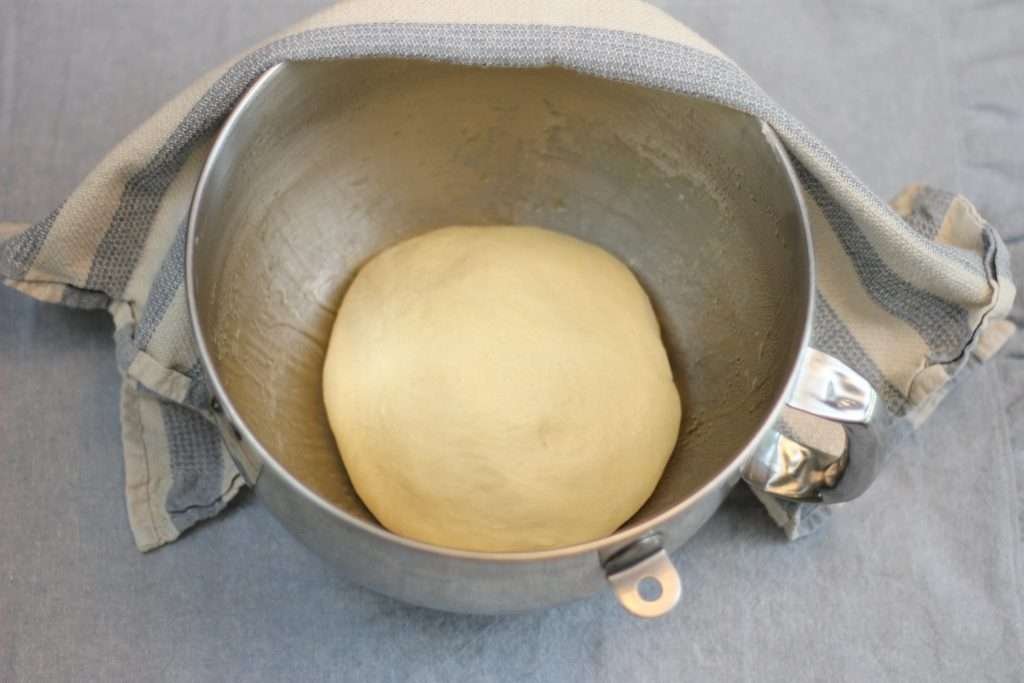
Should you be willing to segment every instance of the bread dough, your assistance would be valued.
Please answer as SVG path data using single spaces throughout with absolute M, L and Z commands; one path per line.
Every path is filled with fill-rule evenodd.
M 407 240 L 380 253 L 361 269 L 345 296 L 332 331 L 324 369 L 324 395 L 329 421 L 355 490 L 382 525 L 397 534 L 436 545 L 476 551 L 526 551 L 566 546 L 607 536 L 630 518 L 650 496 L 675 445 L 682 408 L 651 302 L 629 268 L 605 251 L 570 236 L 534 227 L 445 227 Z

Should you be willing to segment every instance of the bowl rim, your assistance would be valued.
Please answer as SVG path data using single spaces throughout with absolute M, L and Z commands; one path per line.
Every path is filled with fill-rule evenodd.
M 809 347 L 814 306 L 815 269 L 810 221 L 800 182 L 786 149 L 772 128 L 761 121 L 762 132 L 788 180 L 788 185 L 801 226 L 806 291 L 797 351 L 791 359 L 788 379 L 754 433 L 726 466 L 683 500 L 639 524 L 619 529 L 609 535 L 583 543 L 536 551 L 490 552 L 466 550 L 430 544 L 398 535 L 379 524 L 365 521 L 329 502 L 290 473 L 256 437 L 235 407 L 212 362 L 206 335 L 199 322 L 195 272 L 195 253 L 199 235 L 198 220 L 206 195 L 206 188 L 223 149 L 239 123 L 270 83 L 301 63 L 284 61 L 274 65 L 254 80 L 234 106 L 217 133 L 195 186 L 188 212 L 185 257 L 185 280 L 189 324 L 197 346 L 198 358 L 216 401 L 239 438 L 260 459 L 260 468 L 268 468 L 295 492 L 339 522 L 350 525 L 384 542 L 396 543 L 411 550 L 457 559 L 482 562 L 519 563 L 558 559 L 598 551 L 621 548 L 641 537 L 655 532 L 717 490 L 735 483 L 740 469 L 774 426 L 795 386 L 805 350 Z M 562 67 L 539 67 L 544 69 L 573 70 Z M 432 61 L 420 58 L 401 58 L 413 61 Z M 679 97 L 694 98 L 686 93 L 676 92 Z M 590 74 L 578 74 L 593 78 L 603 78 Z M 258 481 L 250 485 L 255 491 Z M 236 457 L 228 447 L 232 460 Z

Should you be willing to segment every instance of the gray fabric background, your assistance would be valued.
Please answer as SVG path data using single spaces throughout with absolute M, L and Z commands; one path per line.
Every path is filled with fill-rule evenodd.
M 919 433 L 904 443 L 875 487 L 815 537 L 789 545 L 743 488 L 675 559 L 682 569 L 685 598 L 675 613 L 659 622 L 640 622 L 627 617 L 609 595 L 548 612 L 516 618 L 467 618 L 410 608 L 348 585 L 296 542 L 256 503 L 245 499 L 225 515 L 149 556 L 134 550 L 124 510 L 112 328 L 107 317 L 43 305 L 0 287 L 0 681 L 153 679 L 191 681 L 243 676 L 256 680 L 868 680 L 1020 680 L 1024 675 L 1024 518 L 1024 340 L 1016 337 L 1000 357 L 967 378 Z M 660 3 L 736 60 L 884 197 L 914 179 L 965 193 L 1008 239 L 1018 273 L 1024 273 L 1024 9 L 1020 2 L 872 3 L 664 0 Z M 50 212 L 113 144 L 200 72 L 325 3 L 250 1 L 9 0 L 0 4 L 0 217 L 32 221 Z M 1018 301 L 1014 319 L 1024 323 L 1024 303 Z

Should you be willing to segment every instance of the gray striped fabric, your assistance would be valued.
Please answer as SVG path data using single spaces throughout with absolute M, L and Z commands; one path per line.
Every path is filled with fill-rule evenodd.
M 190 337 L 183 289 L 185 217 L 192 188 L 214 132 L 246 87 L 270 66 L 284 60 L 322 60 L 372 56 L 428 59 L 506 68 L 559 66 L 606 78 L 698 96 L 757 116 L 774 128 L 789 149 L 803 185 L 813 224 L 818 281 L 814 344 L 845 361 L 872 382 L 906 430 L 924 419 L 961 369 L 994 354 L 1014 329 L 1004 318 L 1015 293 L 1001 239 L 964 198 L 926 187 L 911 187 L 888 206 L 868 190 L 811 133 L 767 96 L 740 68 L 687 29 L 651 7 L 632 0 L 570 2 L 555 9 L 540 0 L 437 3 L 397 0 L 379 8 L 367 0 L 354 0 L 324 12 L 201 79 L 163 109 L 110 154 L 59 209 L 35 225 L 0 230 L 0 274 L 8 284 L 42 300 L 111 311 L 115 321 L 118 364 L 124 376 L 122 410 L 129 519 L 139 547 L 146 550 L 171 541 L 191 525 L 220 511 L 243 485 L 206 416 L 210 396 Z M 764 501 L 791 538 L 819 527 L 828 513 L 824 508 Z M 813 442 L 821 437 L 799 417 L 787 414 L 786 430 Z

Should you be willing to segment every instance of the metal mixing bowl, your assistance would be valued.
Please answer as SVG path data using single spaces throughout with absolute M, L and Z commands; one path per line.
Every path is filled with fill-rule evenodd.
M 707 102 L 558 69 L 490 69 L 396 59 L 280 64 L 261 77 L 237 106 L 214 145 L 193 199 L 187 257 L 188 298 L 203 365 L 216 397 L 212 409 L 235 460 L 260 497 L 289 529 L 353 580 L 406 601 L 441 609 L 476 612 L 520 611 L 580 598 L 612 584 L 626 608 L 647 617 L 670 609 L 679 598 L 679 578 L 666 553 L 688 540 L 716 509 L 745 466 L 754 484 L 789 498 L 817 497 L 836 482 L 847 458 L 820 463 L 820 455 L 806 448 L 803 472 L 779 461 L 782 444 L 798 447 L 771 430 L 784 403 L 829 381 L 832 398 L 819 391 L 800 408 L 842 411 L 865 423 L 872 409 L 870 387 L 832 360 L 807 348 L 813 286 L 810 240 L 801 196 L 784 151 L 771 132 L 754 118 Z M 371 255 L 401 239 L 447 224 L 534 224 L 576 235 L 615 254 L 633 269 L 654 301 L 685 408 L 679 442 L 659 486 L 642 510 L 616 533 L 598 541 L 552 551 L 502 554 L 457 551 L 402 539 L 379 526 L 353 491 L 326 420 L 321 387 L 322 363 L 335 312 L 354 273 Z M 646 600 L 637 586 L 644 576 L 660 582 L 661 596 Z M 846 390 L 835 403 L 835 386 Z

